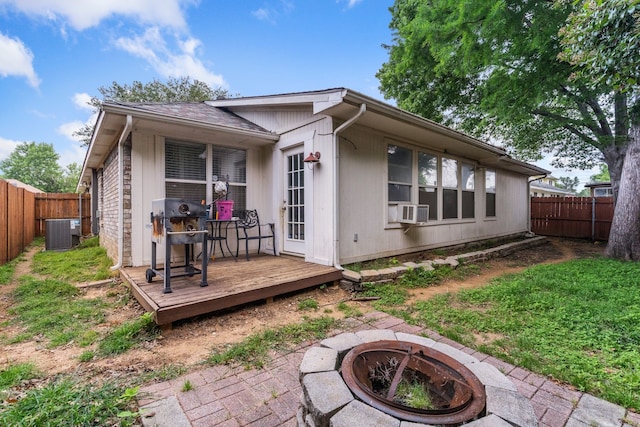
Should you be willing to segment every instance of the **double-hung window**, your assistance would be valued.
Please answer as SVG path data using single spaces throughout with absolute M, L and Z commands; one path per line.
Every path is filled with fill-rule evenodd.
M 488 217 L 496 217 L 496 171 L 487 169 L 485 172 L 485 203 L 486 207 L 485 216 Z
M 429 220 L 437 220 L 438 210 L 438 157 L 434 155 L 422 152 L 418 152 L 418 180 L 419 188 L 418 203 L 421 205 L 429 205 Z
M 474 165 L 462 163 L 461 167 L 462 187 L 462 218 L 475 218 L 475 169 Z
M 216 197 L 211 193 L 207 198 L 207 191 L 212 193 L 215 180 L 228 181 L 229 187 L 227 198 L 234 201 L 234 209 L 246 209 L 246 150 L 208 145 L 206 144 L 166 139 L 165 144 L 165 195 L 169 198 L 179 198 L 193 200 L 206 200 L 211 201 Z M 211 175 L 207 177 L 207 170 L 213 171 Z
M 206 172 L 206 160 L 207 148 L 206 144 L 166 140 L 165 145 L 165 193 L 167 198 L 178 198 L 192 200 L 205 200 L 207 179 Z
M 429 206 L 429 220 L 473 219 L 476 215 L 476 165 L 448 156 L 435 154 L 420 150 L 389 143 L 387 151 L 388 192 L 387 197 L 390 208 L 390 218 L 394 218 L 395 205 L 399 203 L 415 203 Z M 495 170 L 486 170 L 486 216 L 495 216 Z
M 411 202 L 412 198 L 413 178 L 413 150 L 395 145 L 388 145 L 388 198 L 389 202 Z
M 458 218 L 458 161 L 447 157 L 442 157 L 442 179 L 443 215 L 443 219 L 453 219 Z
M 224 181 L 228 181 L 229 185 L 228 198 L 234 201 L 234 209 L 242 210 L 246 208 L 246 150 L 225 147 L 212 146 L 213 172 L 213 179 Z

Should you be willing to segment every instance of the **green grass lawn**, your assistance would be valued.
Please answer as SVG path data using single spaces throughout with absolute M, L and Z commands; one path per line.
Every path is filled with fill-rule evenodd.
M 38 276 L 28 275 L 14 277 L 16 264 L 20 259 L 0 267 L 0 286 L 6 286 L 15 281 L 15 289 L 9 294 L 12 304 L 8 312 L 13 316 L 2 325 L 18 325 L 23 332 L 11 338 L 0 333 L 0 343 L 9 344 L 39 339 L 48 348 L 76 344 L 87 349 L 80 360 L 88 361 L 96 357 L 106 357 L 124 352 L 155 336 L 157 328 L 150 316 L 145 315 L 98 334 L 96 327 L 104 323 L 107 313 L 126 302 L 128 293 L 122 292 L 118 285 L 111 286 L 105 298 L 84 298 L 74 283 L 106 279 L 114 275 L 108 268 L 112 263 L 103 248 L 97 247 L 97 237 L 86 241 L 77 248 L 66 252 L 42 251 L 35 255 L 31 267 Z M 0 371 L 0 425 L 15 426 L 70 425 L 134 425 L 138 417 L 135 407 L 137 388 L 132 382 L 112 380 L 98 384 L 89 379 L 65 374 L 51 379 L 46 373 L 37 371 L 32 363 L 12 363 Z M 39 387 L 30 387 L 27 381 L 36 379 Z M 33 245 L 44 246 L 41 239 Z
M 573 385 L 578 389 L 637 411 L 640 407 L 640 263 L 624 262 L 601 258 L 572 261 L 560 264 L 535 266 L 520 274 L 504 276 L 485 287 L 446 294 L 408 306 L 396 303 L 378 307 L 403 318 L 409 322 L 432 329 L 458 342 L 513 364 Z

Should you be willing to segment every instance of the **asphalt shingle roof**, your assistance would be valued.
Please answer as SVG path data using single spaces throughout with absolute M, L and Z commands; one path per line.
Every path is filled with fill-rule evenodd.
M 203 102 L 186 102 L 164 103 L 146 103 L 118 102 L 113 104 L 139 109 L 167 116 L 190 120 L 237 129 L 270 133 L 269 131 L 256 124 L 237 115 L 224 108 L 210 106 Z

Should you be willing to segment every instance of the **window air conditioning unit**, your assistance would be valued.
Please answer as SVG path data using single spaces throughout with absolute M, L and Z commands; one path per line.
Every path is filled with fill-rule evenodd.
M 399 215 L 398 222 L 403 223 L 409 224 L 413 224 L 426 223 L 429 218 L 429 205 L 400 204 L 398 206 Z

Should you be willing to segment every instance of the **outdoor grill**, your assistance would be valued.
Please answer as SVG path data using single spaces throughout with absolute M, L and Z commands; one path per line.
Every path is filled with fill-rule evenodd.
M 146 271 L 146 280 L 150 284 L 155 276 L 160 274 L 164 279 L 164 286 L 163 293 L 171 293 L 170 278 L 202 274 L 200 287 L 208 286 L 207 279 L 207 256 L 202 256 L 202 265 L 200 269 L 196 268 L 191 262 L 193 252 L 193 244 L 202 243 L 202 253 L 207 254 L 207 240 L 206 211 L 205 206 L 198 202 L 175 198 L 153 199 L 151 217 L 152 229 L 152 251 L 151 268 Z M 173 245 L 184 245 L 185 255 L 183 265 L 171 267 L 171 251 Z M 163 270 L 158 270 L 156 260 L 157 250 L 156 245 L 165 243 L 165 258 Z M 172 269 L 182 269 L 181 272 L 171 273 Z

